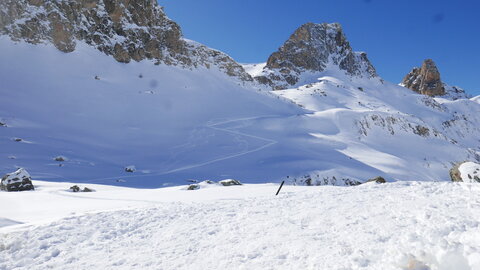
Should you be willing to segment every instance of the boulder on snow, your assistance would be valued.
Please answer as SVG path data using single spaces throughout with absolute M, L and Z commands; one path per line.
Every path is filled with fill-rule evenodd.
M 125 172 L 129 172 L 132 173 L 136 171 L 136 170 L 135 166 L 131 165 L 124 168 Z
M 95 190 L 85 187 L 82 190 L 79 186 L 75 185 L 69 188 L 72 192 L 94 192 Z
M 238 180 L 232 179 L 227 179 L 219 181 L 220 184 L 224 186 L 243 185 Z
M 366 183 L 372 182 L 379 183 L 385 183 L 387 182 L 383 177 L 379 176 L 376 177 L 368 180 L 367 179 Z
M 54 158 L 54 160 L 59 162 L 63 162 L 67 160 L 67 158 L 63 156 L 58 156 Z
M 34 187 L 31 180 L 31 176 L 29 174 L 25 169 L 21 168 L 16 171 L 12 173 L 7 174 L 3 176 L 0 182 L 0 190 L 13 191 L 17 191 L 34 190 Z
M 196 184 L 192 184 L 188 186 L 187 189 L 188 190 L 195 190 L 200 189 L 200 185 Z
M 473 183 L 477 182 L 480 183 L 480 164 L 473 162 L 466 161 L 457 164 L 449 171 L 451 179 L 454 182 L 468 182 Z

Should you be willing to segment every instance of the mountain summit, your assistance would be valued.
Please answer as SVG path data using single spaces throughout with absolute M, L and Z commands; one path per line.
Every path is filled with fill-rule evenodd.
M 440 73 L 435 63 L 432 59 L 425 59 L 421 67 L 415 67 L 405 76 L 400 85 L 410 89 L 420 94 L 431 96 L 440 96 L 449 99 L 454 100 L 462 98 L 469 98 L 469 95 L 466 94 L 464 90 L 459 87 L 455 86 L 451 86 L 441 81 Z
M 368 59 L 366 53 L 353 51 L 343 32 L 340 24 L 336 23 L 324 23 L 320 24 L 310 23 L 306 23 L 298 28 L 280 48 L 269 57 L 262 75 L 255 77 L 259 82 L 270 85 L 275 89 L 283 89 L 291 87 L 297 84 L 302 80 L 302 74 L 323 72 L 331 66 L 336 67 L 351 76 L 368 78 L 377 76 L 375 69 Z
M 412 71 L 406 75 L 401 84 L 406 87 L 418 93 L 431 96 L 441 96 L 446 94 L 445 89 L 441 80 L 439 71 L 436 65 L 432 59 L 425 59 L 421 67 L 421 68 L 416 67 L 412 69 Z

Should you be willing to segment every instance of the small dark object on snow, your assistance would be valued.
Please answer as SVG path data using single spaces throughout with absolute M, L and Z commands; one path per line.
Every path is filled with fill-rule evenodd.
M 125 172 L 127 172 L 132 173 L 136 171 L 134 170 L 136 170 L 134 166 L 127 166 L 126 168 L 125 166 L 125 170 L 124 168 Z
M 86 187 L 85 186 L 82 190 L 79 186 L 75 185 L 71 187 L 70 186 L 70 190 L 73 192 L 94 192 L 94 190 Z
M 2 122 L 0 122 L 0 126 L 6 127 L 7 126 L 6 123 Z
M 21 138 L 14 138 L 14 141 L 19 142 L 23 141 L 22 140 Z
M 16 171 L 12 173 L 7 174 L 3 176 L 0 182 L 0 190 L 13 191 L 17 191 L 34 190 L 34 187 L 32 183 L 31 178 L 29 174 L 25 169 L 21 168 Z
M 282 181 L 280 187 L 279 185 L 279 189 L 277 191 L 276 195 L 278 195 L 280 191 L 283 186 L 285 181 Z
M 371 182 L 382 183 L 386 183 L 386 181 L 383 177 L 379 176 L 368 180 L 367 182 L 366 180 L 366 183 Z
M 96 79 L 94 80 L 100 80 L 100 78 L 97 74 L 94 78 Z
M 54 158 L 55 161 L 62 162 L 66 160 L 66 158 L 62 156 L 58 156 Z
M 237 180 L 233 179 L 224 179 L 226 180 L 222 180 L 218 182 L 224 186 L 243 185 Z
M 188 186 L 187 190 L 195 190 L 200 189 L 200 186 L 197 184 L 192 184 Z

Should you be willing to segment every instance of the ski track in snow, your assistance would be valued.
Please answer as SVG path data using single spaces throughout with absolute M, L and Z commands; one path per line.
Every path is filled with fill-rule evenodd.
M 329 269 L 333 270 L 376 269 L 480 270 L 480 213 L 479 186 L 473 184 L 398 182 L 384 185 L 371 183 L 355 187 L 303 187 L 285 186 L 279 196 L 274 196 L 275 187 L 271 186 L 272 194 L 265 194 L 266 186 L 250 185 L 239 187 L 217 187 L 199 191 L 169 190 L 177 199 L 161 202 L 154 206 L 73 216 L 48 223 L 0 233 L 0 270 L 19 269 Z M 230 198 L 219 198 L 206 201 L 181 201 L 182 194 L 211 197 L 211 192 L 231 192 Z M 132 189 L 131 193 L 141 199 L 145 191 Z M 237 196 L 247 193 L 254 196 L 243 198 Z
M 244 118 L 224 120 L 214 123 L 207 123 L 205 127 L 215 130 L 232 134 L 256 139 L 261 140 L 267 142 L 266 144 L 251 150 L 246 150 L 239 153 L 227 155 L 226 156 L 203 162 L 197 163 L 158 173 L 150 173 L 143 175 L 131 175 L 129 176 L 121 175 L 103 178 L 91 179 L 87 181 L 92 182 L 107 180 L 111 180 L 130 178 L 138 178 L 155 176 L 166 175 L 172 173 L 200 167 L 221 161 L 242 156 L 248 154 L 256 152 L 264 149 L 273 145 L 277 143 L 277 141 L 270 139 L 231 130 L 227 128 L 221 128 L 217 127 L 217 126 L 229 123 L 239 122 L 243 121 L 254 120 L 265 118 L 278 117 L 278 115 L 269 115 L 265 116 L 261 116 Z M 189 145 L 188 141 L 186 144 Z

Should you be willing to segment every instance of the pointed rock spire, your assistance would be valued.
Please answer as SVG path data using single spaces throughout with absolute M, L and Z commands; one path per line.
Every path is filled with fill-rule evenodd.
M 445 88 L 443 82 L 441 81 L 440 74 L 437 67 L 432 59 L 425 59 L 421 67 L 421 68 L 416 67 L 412 69 L 412 71 L 405 76 L 401 84 L 402 85 L 416 92 L 424 95 L 433 96 L 441 96 L 446 94 Z
M 310 23 L 306 23 L 298 28 L 280 48 L 269 57 L 264 71 L 264 75 L 257 77 L 257 80 L 265 84 L 269 84 L 276 89 L 282 89 L 290 87 L 296 84 L 299 80 L 303 72 L 324 72 L 329 64 L 337 65 L 340 70 L 345 71 L 348 75 L 360 77 L 377 77 L 376 71 L 369 61 L 365 53 L 359 53 L 353 51 L 343 32 L 341 25 L 337 23 L 324 23 L 320 24 Z

